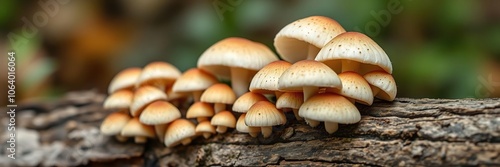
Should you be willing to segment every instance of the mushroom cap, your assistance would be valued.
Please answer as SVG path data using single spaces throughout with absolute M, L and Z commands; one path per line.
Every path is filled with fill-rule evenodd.
M 344 72 L 338 75 L 342 83 L 342 88 L 340 89 L 327 89 L 327 91 L 336 93 L 349 98 L 353 99 L 357 102 L 367 105 L 371 105 L 373 102 L 373 96 L 372 91 L 369 84 L 368 83 L 362 76 L 354 72 L 350 71 L 346 72 Z
M 134 94 L 132 90 L 124 89 L 123 89 L 115 92 L 109 96 L 108 96 L 104 102 L 103 107 L 106 109 L 125 109 L 129 108 L 132 103 L 132 101 Z
M 247 92 L 238 98 L 234 103 L 232 107 L 232 109 L 234 112 L 245 113 L 249 110 L 252 105 L 259 101 L 268 101 L 268 99 L 264 96 L 261 94 L 251 92 Z
M 164 92 L 157 88 L 152 86 L 144 86 L 139 88 L 135 91 L 135 92 L 132 104 L 130 107 L 131 116 L 138 117 L 142 111 L 142 108 L 156 100 L 166 100 L 167 96 Z
M 211 86 L 202 93 L 200 101 L 210 103 L 216 103 L 233 104 L 236 99 L 236 95 L 234 91 L 227 85 L 222 83 L 218 83 Z
M 323 63 L 311 60 L 303 60 L 297 62 L 291 66 L 283 73 L 278 82 L 280 91 L 281 90 L 295 91 L 299 90 L 301 91 L 303 87 L 309 87 L 307 86 L 316 87 L 325 87 L 338 88 L 343 87 L 340 80 L 335 72 Z
M 159 81 L 164 82 L 165 86 L 168 86 L 173 84 L 175 80 L 181 76 L 181 72 L 174 66 L 166 62 L 161 62 L 157 61 L 159 62 L 154 62 L 150 63 L 144 67 L 137 81 L 136 86 L 137 87 L 152 84 L 150 83 L 155 82 Z
M 187 111 L 186 116 L 186 118 L 190 118 L 207 117 L 211 117 L 215 114 L 213 106 L 212 107 L 209 103 L 201 102 L 196 102 L 192 104 Z
M 135 118 L 130 119 L 127 123 L 123 128 L 121 132 L 121 135 L 127 137 L 136 137 L 134 136 L 147 137 L 153 138 L 156 136 L 155 133 L 153 126 L 146 125 L 140 122 L 138 117 L 133 117 Z
M 287 92 L 285 93 L 284 93 L 277 99 L 276 104 L 277 109 L 289 108 L 294 109 L 299 109 L 301 105 L 302 105 L 304 101 L 303 94 L 300 92 Z
M 140 122 L 145 124 L 147 125 L 151 125 L 166 124 L 171 122 L 181 117 L 181 113 L 180 112 L 175 106 L 170 103 L 166 101 L 159 100 L 152 103 L 146 106 L 140 115 Z
M 246 133 L 255 132 L 260 132 L 261 130 L 260 128 L 254 127 L 250 127 L 245 124 L 245 120 L 246 114 L 244 113 L 245 114 L 241 114 L 237 121 L 236 128 L 237 131 Z
M 392 72 L 392 65 L 390 60 L 388 56 L 382 48 L 375 42 L 370 38 L 362 33 L 356 32 L 348 32 L 341 34 L 334 38 L 327 44 L 322 48 L 315 59 L 317 61 L 321 61 L 335 69 L 336 69 L 339 64 L 334 64 L 340 60 L 350 60 L 362 63 L 361 70 L 355 72 L 361 72 L 361 74 L 372 71 L 377 70 L 383 70 L 391 74 Z
M 184 119 L 178 119 L 174 121 L 167 127 L 167 129 L 165 135 L 165 137 L 164 144 L 168 147 L 176 146 L 177 145 L 184 139 L 192 137 L 196 135 L 196 130 L 195 132 L 196 127 L 195 124 L 188 120 Z
M 223 126 L 233 128 L 235 128 L 236 124 L 236 119 L 234 115 L 231 112 L 227 111 L 220 111 L 220 112 L 214 115 L 211 120 L 211 124 L 214 126 Z
M 256 103 L 247 111 L 245 119 L 245 124 L 250 127 L 272 126 L 284 124 L 286 123 L 286 116 L 275 107 L 275 105 L 268 101 L 260 101 Z
M 201 69 L 195 68 L 191 68 L 185 72 L 178 78 L 177 79 L 173 85 L 172 90 L 175 92 L 186 92 L 201 91 L 206 89 L 212 85 L 218 83 L 218 81 L 216 77 L 209 73 Z
M 236 37 L 229 37 L 231 38 L 226 38 L 214 44 L 210 47 L 202 54 L 198 60 L 197 67 L 205 70 L 221 78 L 230 78 L 230 72 L 229 68 L 233 67 L 251 70 L 256 71 L 260 69 L 269 63 L 278 60 L 278 57 L 266 46 L 260 43 L 249 40 L 244 38 Z
M 216 131 L 215 127 L 211 125 L 210 121 L 203 121 L 197 124 L 196 129 L 195 128 L 196 133 L 208 133 L 206 132 L 214 134 L 216 133 Z
M 111 81 L 108 88 L 108 93 L 111 94 L 118 90 L 123 89 L 130 89 L 134 88 L 135 84 L 137 81 L 141 73 L 142 69 L 137 67 L 132 67 L 123 70 L 114 76 L 114 77 Z
M 378 94 L 374 95 L 378 98 L 389 101 L 393 101 L 395 99 L 397 92 L 397 88 L 396 83 L 392 75 L 385 72 L 379 71 L 376 71 L 365 74 L 364 77 L 369 84 L 378 88 L 381 90 Z
M 295 63 L 295 62 L 306 59 L 308 54 L 308 47 L 312 45 L 320 49 L 326 45 L 329 41 L 338 35 L 345 32 L 344 28 L 336 21 L 327 17 L 321 16 L 311 16 L 306 18 L 300 19 L 289 24 L 280 30 L 276 36 L 274 40 L 274 45 L 277 51 L 281 58 L 289 62 Z
M 265 66 L 256 73 L 253 78 L 250 84 L 249 89 L 251 92 L 268 94 L 273 93 L 276 91 L 279 91 L 278 86 L 278 81 L 280 77 L 286 69 L 287 70 L 292 64 L 290 63 L 285 61 L 279 60 L 280 61 L 276 61 L 272 62 Z
M 130 115 L 124 112 L 114 112 L 107 116 L 101 124 L 100 129 L 101 133 L 105 135 L 115 135 L 120 134 L 123 128 L 131 118 Z
M 357 108 L 348 100 L 343 96 L 331 93 L 324 93 L 322 94 L 317 94 L 313 96 L 303 103 L 299 110 L 299 116 L 309 119 L 320 121 L 333 122 L 345 124 L 350 124 L 355 123 L 360 121 L 361 117 L 359 112 Z

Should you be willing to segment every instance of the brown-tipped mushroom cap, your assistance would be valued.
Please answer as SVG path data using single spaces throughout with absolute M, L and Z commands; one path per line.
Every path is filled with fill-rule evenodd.
M 201 102 L 196 102 L 192 104 L 187 111 L 186 116 L 186 118 L 203 118 L 212 117 L 215 113 L 213 108 L 209 103 Z M 204 120 L 202 119 L 197 119 L 200 120 Z
M 136 87 L 138 87 L 146 85 L 152 85 L 162 90 L 165 90 L 165 87 L 170 87 L 178 77 L 180 77 L 181 73 L 176 67 L 168 63 L 164 62 L 152 62 L 145 66 L 142 71 L 141 74 L 138 79 L 136 85 Z
M 348 98 L 349 98 L 359 103 L 366 105 L 371 105 L 373 102 L 373 96 L 372 91 L 369 84 L 368 83 L 362 76 L 354 72 L 344 72 L 338 75 L 342 83 L 342 88 L 340 89 L 327 89 L 327 91 L 336 93 Z
M 287 109 L 292 109 L 293 112 L 297 120 L 302 120 L 302 119 L 298 114 L 298 110 L 303 103 L 304 102 L 303 98 L 303 94 L 300 92 L 287 92 L 285 93 L 284 93 L 277 99 L 276 104 L 277 109 L 283 109 L 284 112 L 286 108 Z
M 390 59 L 381 47 L 369 37 L 359 32 L 347 32 L 337 36 L 322 48 L 314 60 L 323 62 L 329 66 L 337 72 L 353 71 L 362 74 L 376 70 L 383 70 L 391 74 L 392 72 L 392 65 Z
M 123 89 L 115 92 L 109 96 L 108 96 L 104 102 L 103 107 L 106 109 L 128 109 L 132 103 L 132 101 L 134 94 L 132 90 L 124 89 Z
M 252 92 L 266 94 L 273 94 L 278 91 L 279 91 L 278 85 L 278 81 L 280 77 L 292 64 L 288 62 L 279 60 L 281 61 L 275 61 L 270 63 L 258 71 L 251 81 L 249 89 Z
M 131 67 L 123 70 L 114 76 L 114 77 L 111 81 L 108 88 L 108 93 L 111 94 L 118 90 L 123 89 L 133 89 L 135 86 L 135 84 L 141 73 L 142 69 L 140 68 L 135 67 Z
M 286 122 L 286 118 L 284 114 L 277 109 L 276 109 L 275 105 L 268 101 L 260 101 L 256 103 L 250 108 L 246 114 L 245 120 L 245 124 L 250 127 L 261 127 L 261 130 L 264 138 L 266 138 L 270 136 L 272 132 L 272 126 L 285 124 Z
M 139 121 L 139 118 L 135 117 L 131 119 L 127 122 L 127 123 L 123 128 L 121 132 L 121 135 L 127 137 L 145 137 L 154 138 L 155 136 L 155 132 L 153 127 L 144 124 Z
M 264 96 L 261 94 L 251 92 L 247 92 L 238 98 L 234 103 L 232 109 L 234 112 L 245 113 L 249 110 L 252 105 L 259 101 L 268 101 L 268 99 Z
M 145 124 L 147 125 L 151 125 L 166 124 L 171 122 L 181 117 L 181 114 L 179 110 L 174 106 L 170 103 L 166 101 L 159 100 L 152 103 L 146 106 L 140 115 L 140 122 Z
M 131 118 L 129 114 L 124 112 L 114 112 L 106 117 L 102 123 L 100 127 L 100 130 L 102 134 L 107 135 L 116 135 L 120 134 L 123 128 Z
M 233 104 L 236 99 L 236 96 L 232 89 L 227 85 L 222 83 L 218 83 L 213 85 L 204 91 L 201 97 L 201 101 L 203 102 L 210 103 L 214 103 L 214 108 L 216 113 L 220 111 L 225 109 L 226 104 Z
M 211 135 L 216 133 L 216 131 L 215 127 L 211 125 L 210 121 L 201 121 L 196 127 L 196 133 L 200 134 L 201 133 L 204 137 L 206 139 L 210 137 Z
M 167 96 L 164 92 L 157 88 L 152 86 L 143 86 L 136 90 L 134 96 L 132 104 L 130 107 L 130 111 L 132 116 L 134 117 L 138 117 L 142 111 L 143 108 L 154 101 L 159 100 L 166 100 Z
M 336 21 L 324 16 L 311 16 L 293 22 L 287 25 L 279 31 L 274 40 L 274 45 L 279 55 L 285 60 L 289 62 L 294 63 L 298 61 L 308 59 L 312 60 L 323 46 L 336 36 L 341 33 L 345 32 L 344 28 Z
M 363 76 L 366 80 L 371 86 L 373 93 L 374 96 L 381 99 L 388 101 L 392 101 L 395 99 L 397 92 L 397 88 L 396 83 L 392 75 L 389 74 L 385 72 L 377 71 L 376 71 L 368 73 Z
M 196 130 L 195 132 L 196 127 L 193 123 L 188 120 L 184 119 L 178 119 L 174 121 L 167 127 L 167 129 L 165 135 L 165 139 L 164 144 L 168 147 L 173 147 L 181 143 L 185 145 L 189 144 L 191 141 L 191 137 L 195 136 L 196 134 Z
M 236 37 L 230 37 L 217 42 L 205 51 L 198 60 L 197 67 L 206 70 L 220 78 L 231 78 L 232 89 L 236 92 L 238 97 L 248 91 L 248 87 L 251 79 L 256 72 L 269 63 L 278 60 L 278 57 L 266 46 L 260 43 L 251 41 L 247 39 Z
M 212 120 L 211 118 L 211 123 L 213 126 L 217 126 L 217 132 L 220 133 L 224 133 L 226 132 L 228 127 L 231 128 L 235 128 L 236 124 L 236 119 L 234 115 L 231 112 L 227 111 L 222 111 L 213 116 Z
M 196 68 L 192 68 L 183 73 L 182 76 L 177 79 L 172 88 L 173 92 L 184 93 L 193 93 L 194 95 L 195 101 L 199 101 L 199 99 L 203 91 L 214 84 L 218 83 L 218 81 L 216 77 L 209 73 L 201 69 Z

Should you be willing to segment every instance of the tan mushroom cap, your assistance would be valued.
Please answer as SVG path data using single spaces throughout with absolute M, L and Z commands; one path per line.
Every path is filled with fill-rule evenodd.
M 132 103 L 132 101 L 134 94 L 132 90 L 124 89 L 123 89 L 115 92 L 109 96 L 108 96 L 104 102 L 103 107 L 106 109 L 128 109 Z
M 368 36 L 358 32 L 347 32 L 337 36 L 324 46 L 314 60 L 323 62 L 329 66 L 337 72 L 354 71 L 363 74 L 372 71 L 379 70 L 383 70 L 391 74 L 392 72 L 392 65 L 390 59 L 382 48 Z
M 209 103 L 201 102 L 195 102 L 189 107 L 186 114 L 186 118 L 202 118 L 212 117 L 215 113 L 213 108 Z M 198 119 L 200 121 L 201 123 L 200 119 Z
M 173 84 L 175 80 L 181 76 L 181 72 L 174 66 L 166 62 L 161 62 L 157 61 L 159 62 L 154 62 L 150 63 L 144 67 L 137 81 L 136 86 L 137 87 L 143 86 L 146 85 L 152 85 L 157 87 L 165 91 L 165 87 L 169 87 Z
M 261 132 L 260 127 L 250 127 L 245 124 L 245 120 L 246 114 L 244 113 L 245 114 L 241 114 L 237 121 L 236 128 L 237 131 L 240 132 L 244 133 L 248 133 L 253 137 L 257 137 L 260 132 Z
M 195 124 L 185 119 L 178 119 L 174 121 L 167 127 L 167 129 L 165 135 L 165 139 L 164 144 L 168 147 L 173 147 L 181 143 L 185 145 L 189 144 L 191 141 L 191 137 L 193 137 L 197 134 L 195 130 L 196 128 Z
M 118 90 L 123 89 L 133 89 L 143 69 L 135 67 L 131 67 L 123 70 L 114 76 L 114 77 L 111 81 L 108 88 L 108 93 L 111 94 Z
M 201 101 L 203 102 L 210 103 L 214 103 L 214 108 L 216 113 L 220 111 L 225 110 L 226 106 L 226 104 L 233 104 L 236 99 L 236 95 L 231 88 L 227 85 L 222 83 L 218 83 L 213 85 L 204 91 L 201 97 Z
M 284 90 L 300 90 L 304 87 L 326 87 L 337 88 L 342 86 L 341 82 L 336 73 L 323 63 L 311 60 L 304 60 L 297 62 L 288 68 L 282 75 L 279 79 L 279 89 Z
M 287 109 L 292 109 L 293 112 L 297 120 L 302 120 L 302 119 L 298 114 L 298 110 L 303 103 L 304 101 L 303 94 L 300 92 L 287 92 L 285 93 L 284 93 L 277 99 L 276 104 L 276 108 L 279 109 L 283 109 L 284 112 L 286 108 Z
M 120 134 L 123 128 L 131 118 L 129 114 L 124 112 L 114 112 L 106 117 L 102 123 L 100 127 L 100 130 L 102 134 L 107 135 L 116 135 Z
M 173 92 L 187 93 L 197 91 L 202 91 L 206 89 L 212 85 L 218 83 L 218 81 L 216 77 L 209 73 L 201 69 L 195 68 L 191 68 L 185 72 L 178 78 L 177 79 L 172 88 Z
M 327 91 L 336 93 L 348 98 L 352 99 L 357 102 L 366 105 L 371 105 L 373 102 L 373 96 L 372 91 L 369 84 L 368 83 L 362 76 L 354 72 L 348 71 L 349 72 L 344 72 L 338 75 L 342 83 L 342 88 L 340 89 L 327 89 Z
M 216 133 L 216 131 L 215 127 L 211 125 L 210 121 L 203 121 L 197 124 L 196 129 L 195 128 L 196 133 L 201 133 L 204 137 L 206 139 L 210 137 L 211 135 Z
M 211 124 L 214 126 L 217 126 L 217 132 L 220 133 L 224 133 L 226 132 L 228 127 L 231 128 L 235 128 L 236 124 L 236 119 L 234 115 L 231 112 L 227 111 L 221 111 L 213 116 L 211 120 Z
M 232 109 L 234 112 L 245 113 L 249 110 L 252 105 L 259 101 L 268 101 L 268 99 L 264 96 L 261 94 L 251 92 L 247 92 L 238 98 L 234 103 Z
M 376 71 L 365 74 L 364 77 L 369 84 L 371 85 L 373 93 L 374 96 L 381 99 L 388 101 L 392 101 L 395 99 L 397 92 L 397 88 L 396 83 L 392 75 L 389 74 L 385 72 L 379 71 Z
M 159 100 L 152 103 L 146 106 L 140 115 L 140 122 L 145 124 L 147 125 L 151 125 L 166 124 L 171 122 L 181 117 L 181 113 L 180 112 L 175 106 L 170 103 L 166 101 Z
M 246 114 L 245 120 L 245 124 L 250 127 L 261 127 L 261 131 L 263 135 L 264 138 L 268 138 L 272 133 L 272 126 L 285 124 L 286 122 L 286 116 L 275 107 L 275 105 L 268 101 L 259 101 L 252 106 Z
M 121 132 L 121 135 L 127 137 L 145 137 L 154 138 L 155 136 L 155 132 L 153 126 L 146 125 L 140 122 L 139 119 L 140 118 L 135 117 L 131 119 L 127 122 L 127 123 L 123 128 Z M 143 140 L 140 141 L 142 142 L 138 142 L 136 139 L 136 142 L 141 143 L 146 142 Z
M 130 107 L 130 111 L 132 116 L 137 117 L 139 116 L 145 106 L 157 100 L 166 100 L 167 96 L 164 92 L 157 88 L 152 86 L 143 86 L 136 90 L 134 96 L 132 104 Z
M 268 64 L 258 71 L 251 81 L 249 89 L 251 92 L 267 94 L 273 94 L 277 91 L 279 91 L 278 85 L 278 81 L 280 77 L 292 64 L 288 62 L 279 60 L 280 61 L 275 61 Z
M 345 32 L 344 28 L 336 21 L 327 17 L 321 16 L 311 16 L 306 18 L 300 19 L 289 24 L 284 27 L 280 31 L 276 36 L 274 40 L 274 45 L 277 51 L 281 58 L 289 62 L 294 63 L 298 61 L 308 59 L 308 58 L 313 59 L 322 47 L 323 47 L 332 39 L 338 35 Z

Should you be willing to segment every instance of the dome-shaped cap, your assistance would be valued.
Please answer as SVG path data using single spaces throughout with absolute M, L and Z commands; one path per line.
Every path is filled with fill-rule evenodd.
M 282 75 L 279 79 L 279 89 L 284 90 L 302 90 L 303 87 L 341 87 L 342 85 L 340 80 L 335 72 L 323 63 L 311 60 L 303 60 L 298 62 L 297 62 L 288 68 Z
M 249 89 L 251 92 L 260 93 L 274 94 L 275 91 L 279 91 L 278 85 L 278 81 L 280 77 L 292 64 L 288 62 L 279 60 L 281 61 L 275 61 L 268 64 L 258 71 L 251 81 Z
M 134 88 L 137 81 L 141 73 L 142 69 L 140 68 L 135 67 L 131 67 L 123 70 L 114 76 L 114 77 L 111 81 L 108 88 L 108 93 L 111 94 L 116 91 L 122 89 L 130 89 Z
M 191 68 L 183 73 L 175 82 L 173 85 L 172 90 L 175 92 L 189 92 L 205 90 L 206 89 L 212 85 L 218 83 L 218 81 L 216 77 L 209 73 L 203 70 L 196 68 Z
M 201 101 L 203 102 L 212 103 L 216 103 L 233 104 L 236 99 L 236 95 L 232 89 L 227 85 L 222 83 L 218 83 L 213 85 L 204 91 L 201 97 Z
M 181 141 L 187 138 L 190 138 L 196 135 L 196 130 L 195 132 L 196 127 L 193 123 L 188 120 L 184 119 L 178 119 L 174 121 L 167 127 L 167 129 L 165 135 L 165 139 L 164 144 L 168 147 L 172 147 L 177 145 L 181 143 Z
M 152 86 L 143 86 L 136 90 L 134 96 L 132 104 L 130 107 L 131 116 L 138 117 L 142 111 L 142 108 L 151 103 L 157 100 L 166 100 L 167 96 L 164 92 L 157 88 Z
M 372 91 L 369 84 L 368 83 L 362 76 L 354 72 L 348 71 L 350 72 L 345 72 L 341 73 L 338 75 L 342 83 L 342 88 L 340 89 L 327 89 L 327 91 L 336 93 L 341 95 L 352 99 L 359 103 L 367 105 L 371 105 L 373 102 L 373 96 Z
M 174 66 L 166 62 L 152 62 L 145 66 L 142 71 L 141 74 L 138 79 L 137 82 L 136 86 L 139 87 L 143 85 L 154 85 L 156 81 L 156 83 L 162 83 L 164 87 L 165 86 L 171 86 L 176 79 L 177 78 L 181 76 L 181 72 Z
M 132 103 L 132 101 L 134 94 L 132 90 L 124 89 L 123 89 L 115 92 L 109 96 L 108 96 L 104 102 L 103 107 L 106 109 L 128 109 Z
M 246 114 L 245 121 L 246 125 L 251 127 L 272 126 L 284 124 L 286 123 L 286 118 L 284 114 L 277 109 L 276 109 L 275 105 L 268 101 L 259 101 L 252 106 Z
M 259 101 L 268 101 L 266 97 L 261 94 L 251 92 L 247 92 L 238 98 L 234 103 L 232 109 L 234 112 L 245 113 L 249 110 L 252 105 Z
M 395 99 L 397 92 L 397 88 L 396 83 L 392 75 L 389 74 L 385 72 L 377 71 L 376 71 L 368 73 L 364 75 L 364 77 L 369 84 L 381 90 L 374 94 L 375 97 L 388 101 L 392 101 Z
M 142 112 L 140 116 L 140 121 L 145 124 L 150 125 L 166 124 L 171 122 L 181 117 L 181 113 L 180 112 L 175 106 L 168 102 L 166 101 L 160 100 L 152 103 L 146 106 Z
M 100 130 L 102 134 L 107 135 L 115 135 L 120 134 L 120 133 L 123 128 L 128 122 L 131 118 L 130 115 L 124 112 L 114 112 L 106 117 L 102 123 L 100 127 Z
M 302 117 L 314 120 L 320 121 L 341 123 L 345 124 L 349 124 L 359 122 L 361 118 L 360 114 L 357 108 L 347 99 L 343 96 L 331 93 L 324 93 L 313 96 L 303 103 L 299 110 L 299 115 Z

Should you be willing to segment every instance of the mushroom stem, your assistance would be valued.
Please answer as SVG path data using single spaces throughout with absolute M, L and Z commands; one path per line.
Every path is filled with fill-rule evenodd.
M 159 124 L 154 126 L 155 132 L 158 137 L 158 138 L 160 141 L 164 141 L 164 136 L 166 132 L 167 124 Z
M 140 143 L 138 144 L 146 143 L 147 142 L 147 138 L 143 136 L 138 136 L 134 137 L 135 144 L 136 143 Z
M 249 135 L 254 138 L 256 138 L 258 136 L 259 132 L 249 132 Z
M 250 75 L 249 77 L 250 73 L 248 70 L 241 68 L 232 67 L 230 68 L 231 76 L 231 86 L 236 95 L 236 97 L 239 97 L 245 93 L 248 92 L 250 81 L 249 82 Z
M 355 61 L 347 60 L 342 60 L 342 72 L 352 71 L 355 72 L 359 72 L 360 63 Z
M 127 137 L 120 135 L 122 134 L 117 134 L 116 136 L 115 134 L 115 138 L 120 142 L 124 142 L 127 141 Z
M 264 126 L 262 127 L 261 128 L 261 132 L 264 138 L 266 138 L 270 137 L 270 136 L 272 133 L 272 126 Z
M 206 117 L 198 117 L 197 120 L 198 123 L 205 121 L 208 121 L 208 118 Z
M 311 127 L 315 127 L 319 125 L 320 123 L 320 122 L 315 120 L 304 118 L 306 123 L 310 125 Z
M 318 53 L 319 53 L 320 50 L 321 49 L 313 45 L 309 45 L 308 47 L 308 51 L 307 60 L 314 60 Z
M 189 144 L 193 141 L 192 140 L 189 136 L 188 138 L 186 138 L 182 140 L 181 141 L 182 145 L 184 145 L 184 146 Z
M 199 102 L 201 98 L 201 96 L 203 92 L 204 91 L 194 91 L 193 94 L 193 98 L 195 102 Z
M 207 132 L 204 132 L 203 135 L 204 138 L 207 139 L 211 136 L 211 133 Z
M 217 126 L 216 131 L 221 134 L 226 132 L 227 131 L 227 127 L 225 126 Z
M 326 131 L 330 134 L 331 134 L 337 131 L 338 129 L 338 123 L 334 122 L 325 122 L 327 121 L 324 122 Z
M 376 96 L 380 91 L 381 90 L 377 87 L 370 85 L 372 92 L 373 96 Z
M 293 112 L 296 119 L 299 121 L 303 120 L 302 117 L 299 116 L 298 111 L 300 110 L 296 109 L 292 109 Z
M 226 108 L 226 104 L 222 103 L 215 103 L 214 105 L 214 109 L 215 113 L 217 113 L 221 111 L 224 111 Z
M 308 99 L 317 93 L 319 89 L 318 87 L 308 86 L 307 87 L 303 87 L 303 91 L 304 95 L 303 94 L 304 100 L 304 101 L 308 101 L 306 100 Z

